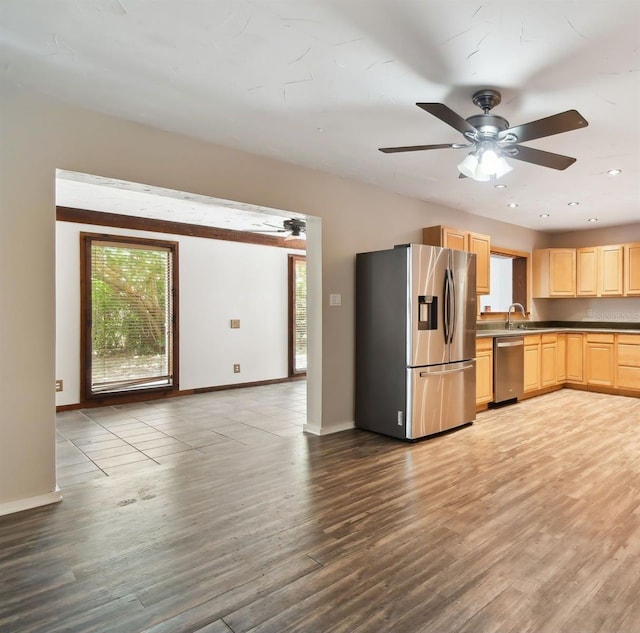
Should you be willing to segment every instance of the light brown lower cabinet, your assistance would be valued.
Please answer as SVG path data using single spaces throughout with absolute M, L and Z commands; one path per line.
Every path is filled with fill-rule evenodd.
M 557 337 L 556 360 L 556 383 L 563 383 L 566 379 L 567 355 L 567 333 L 558 333 Z
M 493 400 L 493 338 L 480 338 L 476 340 L 476 405 L 485 404 Z
M 524 392 L 534 391 L 540 388 L 540 362 L 541 336 L 539 335 L 528 335 L 524 337 Z
M 640 335 L 617 334 L 617 359 L 616 386 L 621 389 L 637 390 L 640 391 Z
M 586 383 L 593 385 L 613 387 L 615 383 L 615 357 L 614 334 L 586 333 L 585 351 Z
M 584 356 L 583 352 L 584 340 L 584 333 L 567 333 L 566 338 L 566 381 L 576 383 L 584 383 Z
M 543 388 L 557 384 L 557 333 L 546 333 L 541 335 L 540 368 L 540 386 Z
M 596 392 L 598 387 L 618 389 L 622 392 L 637 392 L 640 396 L 640 334 L 586 332 L 560 332 L 524 335 L 524 393 L 536 392 L 556 385 L 561 386 L 566 383 L 592 386 Z M 477 368 L 476 401 L 480 405 L 493 400 L 493 356 L 492 339 L 485 338 L 477 340 Z

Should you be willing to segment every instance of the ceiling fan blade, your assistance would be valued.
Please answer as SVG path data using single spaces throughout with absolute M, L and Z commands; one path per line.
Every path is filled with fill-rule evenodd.
M 399 147 L 395 147 L 379 148 L 379 152 L 388 153 L 405 152 L 414 151 L 429 150 L 447 148 L 451 148 L 456 149 L 464 147 L 468 147 L 470 145 L 464 144 L 452 143 L 454 144 L 441 144 L 423 145 Z
M 499 137 L 503 138 L 510 133 L 517 137 L 515 142 L 520 143 L 581 128 L 588 126 L 588 123 L 575 109 L 564 112 L 531 122 L 510 128 L 501 133 Z
M 566 156 L 519 145 L 510 146 L 518 151 L 513 153 L 509 152 L 507 155 L 511 158 L 558 170 L 563 170 L 576 162 L 576 158 Z
M 477 132 L 476 128 L 469 123 L 463 118 L 444 104 L 440 103 L 416 103 L 416 105 L 439 119 L 449 125 L 463 134 L 466 132 L 473 134 Z

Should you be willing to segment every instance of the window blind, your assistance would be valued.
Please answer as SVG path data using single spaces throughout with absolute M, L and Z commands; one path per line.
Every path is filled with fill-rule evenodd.
M 168 248 L 94 240 L 91 244 L 91 292 L 91 393 L 104 393 L 172 385 L 172 366 L 171 349 L 173 307 L 171 282 L 172 276 L 172 251 Z
M 293 317 L 294 323 L 294 372 L 304 372 L 307 368 L 307 288 L 306 259 L 297 257 L 294 261 L 294 313 Z

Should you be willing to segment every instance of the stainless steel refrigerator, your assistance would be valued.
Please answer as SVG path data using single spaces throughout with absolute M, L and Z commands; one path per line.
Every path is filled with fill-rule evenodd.
M 356 254 L 356 395 L 355 422 L 357 427 L 407 440 L 414 440 L 470 423 L 475 419 L 476 264 L 475 254 L 425 245 L 409 244 L 382 251 Z

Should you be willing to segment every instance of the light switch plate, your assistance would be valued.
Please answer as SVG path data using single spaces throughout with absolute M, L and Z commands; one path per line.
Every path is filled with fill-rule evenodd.
M 230 322 L 230 326 L 232 329 L 236 329 L 240 328 L 240 320 L 238 319 L 232 319 Z
M 329 297 L 329 305 L 333 307 L 338 307 L 342 305 L 342 299 L 341 294 L 330 294 Z

